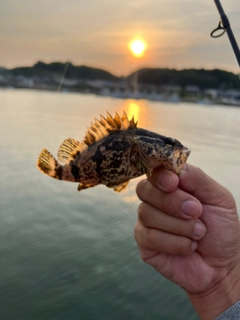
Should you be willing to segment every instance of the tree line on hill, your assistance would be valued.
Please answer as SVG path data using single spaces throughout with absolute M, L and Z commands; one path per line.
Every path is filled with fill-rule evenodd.
M 212 70 L 198 69 L 186 69 L 182 70 L 170 69 L 164 69 L 156 68 L 152 69 L 148 68 L 144 68 L 137 71 L 138 73 L 137 77 L 139 83 L 144 84 L 162 85 L 166 84 L 173 85 L 179 85 L 182 87 L 189 85 L 193 85 L 197 86 L 202 89 L 216 88 L 219 89 L 240 89 L 240 80 L 238 75 L 222 70 L 216 69 Z M 133 74 L 128 77 L 132 77 L 135 75 Z
M 63 75 L 68 79 L 94 80 L 100 80 L 104 81 L 117 82 L 125 80 L 128 82 L 132 82 L 136 77 L 136 73 L 137 71 L 137 80 L 139 84 L 146 85 L 153 85 L 157 86 L 164 85 L 177 85 L 184 87 L 187 85 L 195 85 L 202 89 L 212 88 L 223 89 L 240 89 L 240 81 L 239 76 L 233 73 L 217 69 L 212 70 L 198 69 L 187 69 L 181 70 L 161 68 L 143 68 L 124 77 L 118 77 L 102 69 L 83 66 L 75 66 L 71 63 L 65 63 L 55 62 L 48 64 L 41 62 L 37 62 L 33 67 L 21 67 L 10 69 L 0 68 L 0 75 L 23 76 L 29 78 L 36 76 L 41 78 L 46 77 L 62 77 Z

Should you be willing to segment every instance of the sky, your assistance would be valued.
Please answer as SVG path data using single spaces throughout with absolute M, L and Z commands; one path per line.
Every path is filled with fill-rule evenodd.
M 173 68 L 179 69 L 188 68 L 204 68 L 209 69 L 218 68 L 239 73 L 238 65 L 226 34 L 218 39 L 212 39 L 209 34 L 218 25 L 219 15 L 213 0 L 73 0 L 0 0 L 0 66 L 10 68 L 21 66 L 30 66 L 39 61 L 49 63 L 55 61 L 65 62 L 70 61 L 76 65 L 84 65 L 101 68 L 119 76 L 124 76 L 137 69 L 144 67 Z M 222 5 L 231 23 L 231 27 L 240 46 L 240 5 L 239 0 L 221 0 Z M 128 42 L 138 37 L 142 38 L 148 45 L 145 55 L 138 59 L 132 56 L 128 48 Z

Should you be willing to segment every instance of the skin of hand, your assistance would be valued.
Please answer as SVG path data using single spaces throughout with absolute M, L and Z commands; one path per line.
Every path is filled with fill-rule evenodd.
M 139 248 L 141 258 L 168 279 L 185 289 L 191 302 L 198 313 L 201 319 L 207 320 L 214 319 L 233 304 L 240 299 L 240 226 L 235 202 L 230 192 L 207 175 L 201 169 L 187 164 L 179 176 L 161 168 L 156 169 L 150 177 L 139 182 L 136 189 L 138 197 L 142 201 L 138 209 L 138 219 L 135 229 L 135 238 Z

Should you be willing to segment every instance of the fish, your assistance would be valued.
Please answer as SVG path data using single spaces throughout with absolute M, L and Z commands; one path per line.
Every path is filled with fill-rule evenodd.
M 41 151 L 37 161 L 37 167 L 43 173 L 55 179 L 78 183 L 78 191 L 94 187 L 101 184 L 118 192 L 125 190 L 130 180 L 141 176 L 145 174 L 148 178 L 156 167 L 163 167 L 179 175 L 186 163 L 191 151 L 190 149 L 184 146 L 176 139 L 164 136 L 159 134 L 142 128 L 138 128 L 134 116 L 130 120 L 124 110 L 121 118 L 117 112 L 114 117 L 108 111 L 106 117 L 101 115 L 99 120 L 95 118 L 95 122 L 88 128 L 82 143 L 72 138 L 68 138 L 61 144 L 57 154 L 58 160 L 45 148 Z

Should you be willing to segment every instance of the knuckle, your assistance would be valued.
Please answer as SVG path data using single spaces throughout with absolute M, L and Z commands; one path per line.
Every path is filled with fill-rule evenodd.
M 197 176 L 199 181 L 199 185 L 201 185 L 205 186 L 205 188 L 207 187 L 210 181 L 209 180 L 208 174 L 207 176 L 206 173 L 199 167 L 197 167 L 195 168 L 196 172 L 196 176 Z
M 182 234 L 185 236 L 192 238 L 194 234 L 195 227 L 198 220 L 190 220 L 188 221 L 184 221 L 182 227 Z
M 139 235 L 140 231 L 140 224 L 138 220 L 134 228 L 134 237 L 136 242 L 138 242 Z
M 138 206 L 138 216 L 141 221 L 141 222 L 146 223 L 146 220 L 147 222 L 149 216 L 148 211 L 149 213 L 149 205 L 147 203 L 143 202 Z
M 147 228 L 146 231 L 146 248 L 153 250 L 157 250 L 158 238 L 159 237 L 157 235 L 158 231 L 153 229 Z
M 134 232 L 135 241 L 137 242 L 138 246 L 144 249 L 149 249 L 153 247 L 154 247 L 154 238 L 155 238 L 152 231 L 148 228 L 145 227 L 138 221 L 135 227 Z
M 136 189 L 137 196 L 141 199 L 143 194 L 145 193 L 146 185 L 147 181 L 148 180 L 144 179 L 142 180 L 137 184 Z
M 175 251 L 176 249 L 176 254 L 184 255 L 189 254 L 191 250 L 192 240 L 191 240 L 187 238 L 183 238 L 182 241 L 178 241 L 176 244 Z
M 137 244 L 141 246 L 141 244 L 142 244 L 145 237 L 144 236 L 144 228 L 142 224 L 141 224 L 139 220 L 138 220 L 135 226 L 134 231 L 134 236 L 135 240 L 137 243 Z
M 163 199 L 159 199 L 158 204 L 159 202 L 159 208 L 165 210 L 163 211 L 168 212 L 170 208 L 174 206 L 174 203 L 172 197 L 168 195 L 166 195 L 161 198 Z
M 229 209 L 235 209 L 236 207 L 236 203 L 234 198 L 231 192 L 227 189 L 223 187 L 224 189 L 224 193 L 220 199 L 219 200 L 219 205 L 222 205 L 224 208 Z
M 182 202 L 183 202 L 180 195 L 179 194 L 175 192 L 176 193 L 168 194 L 164 194 L 160 197 L 158 199 L 158 209 L 162 211 L 169 214 L 169 215 L 174 216 L 176 217 L 181 216 L 182 212 L 181 208 L 182 206 Z
M 196 238 L 196 234 L 195 236 L 196 230 L 195 232 L 196 228 L 195 230 L 196 226 L 196 224 L 200 222 L 201 224 L 200 220 L 197 219 L 197 220 L 188 221 L 188 232 L 187 236 L 189 236 L 189 238 Z
M 205 174 L 203 170 L 199 167 L 195 167 L 196 173 L 197 171 L 197 175 L 202 181 L 205 177 Z

